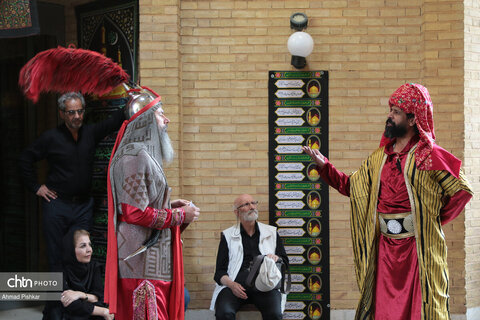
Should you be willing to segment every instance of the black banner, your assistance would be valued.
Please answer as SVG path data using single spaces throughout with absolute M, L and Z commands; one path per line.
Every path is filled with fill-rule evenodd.
M 302 150 L 303 145 L 320 150 L 328 158 L 328 71 L 269 71 L 269 182 L 270 224 L 277 226 L 289 258 L 290 267 L 292 274 L 292 290 L 288 296 L 284 319 L 330 319 L 329 272 L 329 254 L 328 185 L 320 179 L 316 166 Z

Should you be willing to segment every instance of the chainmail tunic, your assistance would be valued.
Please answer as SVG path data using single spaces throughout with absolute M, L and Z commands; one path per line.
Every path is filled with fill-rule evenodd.
M 170 208 L 169 197 L 170 189 L 167 184 L 166 178 L 162 168 L 162 158 L 160 144 L 160 134 L 154 113 L 160 103 L 142 114 L 128 125 L 122 140 L 111 162 L 110 173 L 113 194 L 116 211 L 115 219 L 122 212 L 121 203 L 136 207 L 143 211 L 148 207 L 159 209 Z M 162 230 L 161 235 L 157 243 L 145 251 L 125 261 L 123 259 L 138 249 L 151 234 L 152 229 L 127 223 L 123 221 L 115 222 L 117 233 L 119 278 L 137 278 L 172 281 L 171 230 L 167 229 Z

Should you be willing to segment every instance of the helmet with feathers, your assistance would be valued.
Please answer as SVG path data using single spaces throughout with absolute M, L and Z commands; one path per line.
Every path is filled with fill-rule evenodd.
M 66 48 L 61 46 L 39 52 L 22 67 L 19 76 L 19 85 L 26 97 L 36 103 L 43 92 L 53 92 L 62 93 L 76 91 L 85 94 L 95 94 L 100 96 L 110 92 L 114 88 L 122 84 L 129 95 L 129 99 L 125 108 L 125 115 L 128 119 L 159 96 L 152 91 L 145 89 L 129 81 L 129 76 L 120 66 L 109 58 L 95 51 L 78 48 L 71 45 Z

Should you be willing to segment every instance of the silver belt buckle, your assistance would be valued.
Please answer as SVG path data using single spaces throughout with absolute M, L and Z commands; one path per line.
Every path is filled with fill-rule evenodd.
M 391 214 L 379 213 L 380 230 L 384 236 L 395 239 L 399 239 L 406 238 L 414 236 L 414 225 L 413 216 L 410 211 L 405 213 Z

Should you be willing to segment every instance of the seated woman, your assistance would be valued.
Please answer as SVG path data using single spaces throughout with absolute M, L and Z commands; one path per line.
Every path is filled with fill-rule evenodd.
M 61 301 L 65 309 L 64 314 L 65 319 L 70 320 L 97 319 L 101 319 L 110 320 L 114 319 L 114 315 L 109 312 L 108 308 L 105 308 L 103 302 L 103 282 L 101 276 L 101 266 L 94 261 L 91 261 L 92 249 L 89 234 L 86 230 L 72 230 L 64 237 L 63 244 L 64 248 L 63 252 L 64 274 L 64 290 L 61 296 Z

